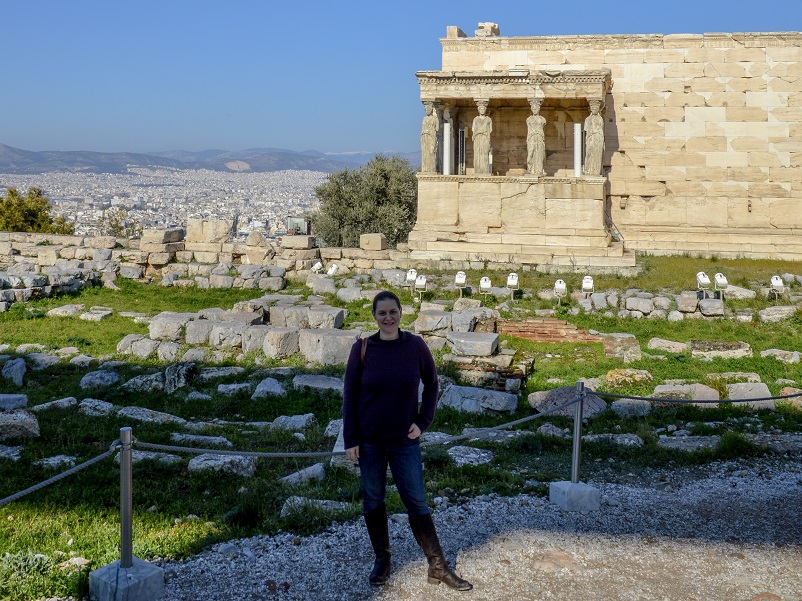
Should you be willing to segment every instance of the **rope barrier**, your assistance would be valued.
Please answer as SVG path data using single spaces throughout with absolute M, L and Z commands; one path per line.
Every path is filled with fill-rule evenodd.
M 593 393 L 600 397 L 606 397 L 622 399 L 644 400 L 646 401 L 664 403 L 688 403 L 703 404 L 724 403 L 728 404 L 735 403 L 745 403 L 775 400 L 782 400 L 802 396 L 802 392 L 781 396 L 762 397 L 745 399 L 705 400 L 657 398 L 653 397 L 642 397 L 630 395 L 623 395 L 605 392 Z
M 120 447 L 119 440 L 116 440 L 107 451 L 83 463 L 73 467 L 59 474 L 19 492 L 0 500 L 0 507 L 12 502 L 80 471 L 114 454 Z
M 314 452 L 265 452 L 210 449 L 195 447 L 186 447 L 144 442 L 134 438 L 133 444 L 142 448 L 159 451 L 168 451 L 193 454 L 204 454 L 266 458 L 324 458 L 344 455 L 346 451 Z M 585 397 L 585 390 L 580 397 L 575 397 L 564 403 L 533 415 L 492 427 L 482 428 L 467 434 L 450 436 L 443 440 L 422 442 L 421 447 L 451 443 L 478 437 L 485 433 L 507 429 L 538 419 L 547 417 L 575 404 Z M 602 397 L 639 400 L 662 403 L 692 403 L 697 404 L 730 403 L 744 403 L 773 400 L 783 400 L 802 396 L 802 392 L 787 395 L 736 400 L 694 400 L 645 397 L 604 392 L 596 392 L 588 389 L 589 393 Z M 0 500 L 1 507 L 82 470 L 110 456 L 121 447 L 119 439 L 110 446 L 109 450 L 85 462 L 26 489 Z
M 135 438 L 134 445 L 147 449 L 155 450 L 181 452 L 193 454 L 206 454 L 230 456 L 260 457 L 273 458 L 318 458 L 344 455 L 346 451 L 316 452 L 270 452 L 240 451 L 209 449 L 194 447 L 186 447 L 143 442 Z M 445 444 L 476 437 L 484 432 L 496 431 L 508 428 L 551 415 L 578 402 L 576 398 L 543 412 L 496 426 L 480 429 L 471 433 L 451 436 L 443 440 L 422 442 L 421 447 L 439 444 Z

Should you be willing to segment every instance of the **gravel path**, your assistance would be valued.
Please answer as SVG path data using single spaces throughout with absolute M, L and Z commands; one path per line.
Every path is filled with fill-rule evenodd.
M 675 601 L 802 601 L 802 458 L 767 460 L 719 463 L 702 468 L 654 474 L 661 486 L 594 483 L 602 492 L 602 510 L 588 513 L 565 512 L 538 497 L 481 498 L 434 513 L 446 555 L 475 586 L 472 592 L 460 593 L 426 583 L 424 558 L 415 543 L 403 516 L 394 516 L 390 526 L 394 570 L 388 585 L 377 590 L 366 583 L 372 557 L 363 521 L 335 525 L 317 536 L 299 538 L 289 534 L 253 537 L 221 544 L 184 561 L 163 563 L 169 575 L 164 601 L 268 600 L 341 601 L 438 600 L 469 598 L 474 600 Z

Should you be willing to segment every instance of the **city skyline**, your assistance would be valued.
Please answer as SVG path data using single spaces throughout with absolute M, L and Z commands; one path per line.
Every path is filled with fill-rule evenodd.
M 802 7 L 796 0 L 778 0 L 762 3 L 759 10 L 743 1 L 679 2 L 647 7 L 629 0 L 609 5 L 587 2 L 574 3 L 570 14 L 560 5 L 529 6 L 519 3 L 461 2 L 457 10 L 444 4 L 411 3 L 382 5 L 366 2 L 271 5 L 237 0 L 225 4 L 179 0 L 165 4 L 146 0 L 130 6 L 92 0 L 64 3 L 53 0 L 34 0 L 7 6 L 5 40 L 3 71 L 9 84 L 0 121 L 0 143 L 28 151 L 69 150 L 148 153 L 172 150 L 241 149 L 267 147 L 328 152 L 416 152 L 423 109 L 414 72 L 440 69 L 440 41 L 449 25 L 457 25 L 471 36 L 479 21 L 498 22 L 502 36 L 545 35 L 783 31 L 802 23 Z

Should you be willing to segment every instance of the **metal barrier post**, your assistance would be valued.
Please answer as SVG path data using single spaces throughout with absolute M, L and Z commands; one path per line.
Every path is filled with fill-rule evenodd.
M 120 568 L 130 568 L 133 564 L 132 533 L 132 449 L 133 439 L 131 427 L 122 427 L 120 431 L 121 448 L 120 461 L 121 486 L 120 491 L 121 519 L 121 551 Z
M 585 393 L 584 388 L 584 383 L 580 381 L 576 385 L 576 394 L 577 402 L 575 406 L 573 437 L 572 465 L 571 478 L 571 482 L 575 484 L 579 482 L 580 461 L 581 449 L 581 437 L 583 413 L 583 406 Z
M 133 436 L 131 427 L 122 427 L 120 431 L 120 444 L 121 513 L 120 517 L 121 527 L 120 560 L 90 572 L 89 577 L 90 598 L 94 601 L 151 601 L 162 598 L 164 591 L 164 570 L 132 555 L 132 454 Z

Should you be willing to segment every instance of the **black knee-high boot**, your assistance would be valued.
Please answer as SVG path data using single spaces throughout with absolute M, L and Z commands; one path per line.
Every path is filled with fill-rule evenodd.
M 369 584 L 377 586 L 385 584 L 391 572 L 391 558 L 386 508 L 383 504 L 370 511 L 364 513 L 364 517 L 372 547 L 375 554 L 374 564 L 369 576 Z
M 473 589 L 472 584 L 456 575 L 451 569 L 444 556 L 431 514 L 416 516 L 409 516 L 409 522 L 416 540 L 426 556 L 429 564 L 428 573 L 428 583 L 437 584 L 441 582 L 454 589 L 464 591 Z

